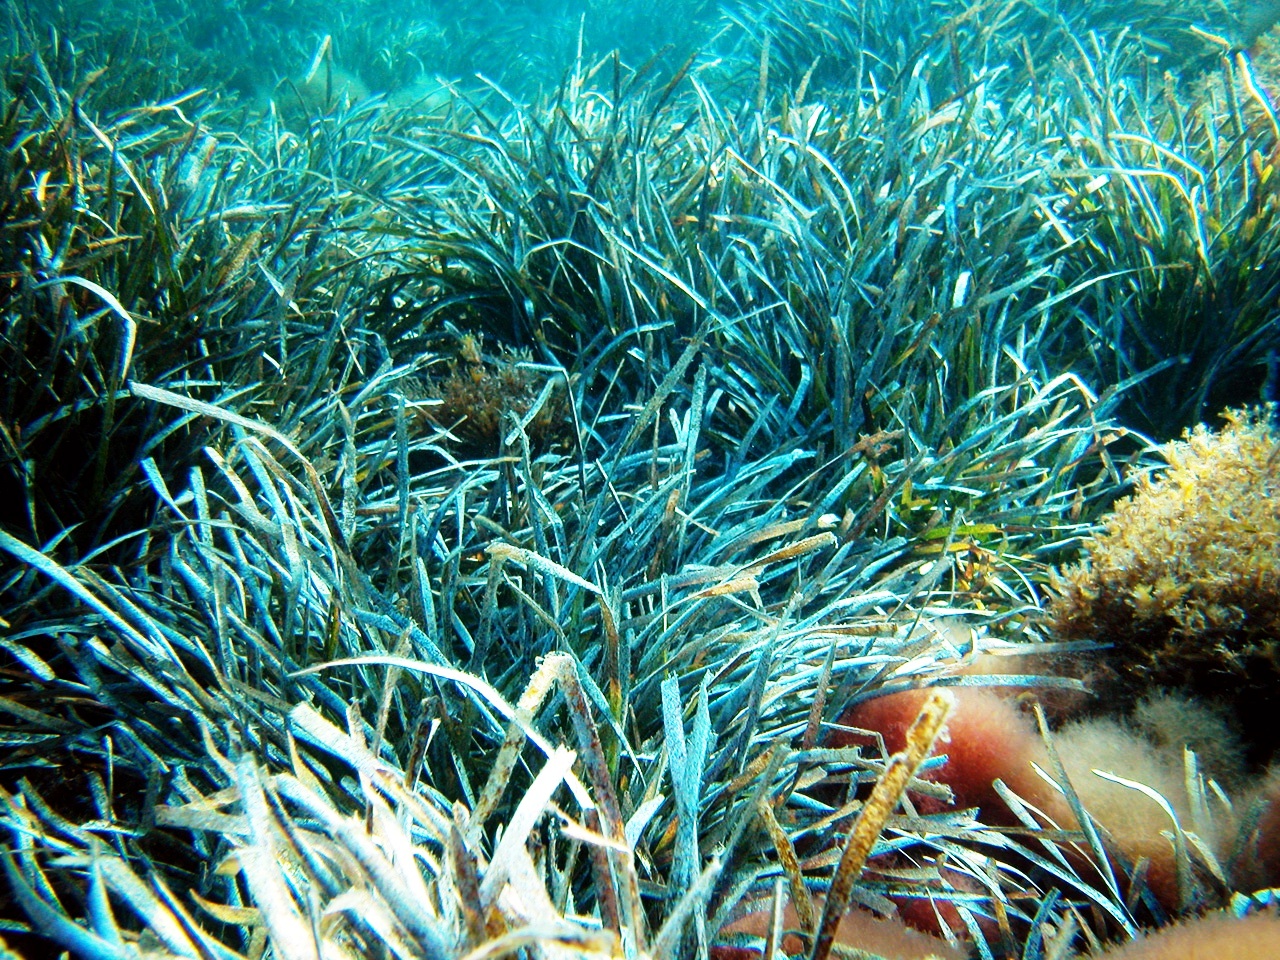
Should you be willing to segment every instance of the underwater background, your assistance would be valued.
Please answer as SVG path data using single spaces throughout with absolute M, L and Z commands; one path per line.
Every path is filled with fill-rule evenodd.
M 1280 179 L 1280 3 L 1151 0 L 650 0 L 646 2 L 4 2 L 0 22 L 0 929 L 5 956 L 148 957 L 976 957 L 1187 957 L 1197 936 L 1246 958 L 1280 956 L 1280 727 L 1280 434 Z

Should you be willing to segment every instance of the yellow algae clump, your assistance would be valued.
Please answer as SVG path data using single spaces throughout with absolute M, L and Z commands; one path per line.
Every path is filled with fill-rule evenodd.
M 1201 426 L 1161 448 L 1169 467 L 1138 478 L 1135 493 L 1119 501 L 1087 548 L 1087 560 L 1058 574 L 1049 608 L 1050 630 L 1060 639 L 1091 639 L 1115 644 L 1110 665 L 1131 690 L 1158 685 L 1185 686 L 1204 694 L 1233 696 L 1274 691 L 1280 683 L 1277 643 L 1280 638 L 1280 456 L 1276 455 L 1278 439 L 1264 410 L 1226 412 L 1227 425 L 1218 433 Z

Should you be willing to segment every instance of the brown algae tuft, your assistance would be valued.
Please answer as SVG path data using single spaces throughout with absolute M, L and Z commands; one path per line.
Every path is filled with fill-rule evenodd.
M 1278 439 L 1264 410 L 1226 412 L 1226 425 L 1219 433 L 1200 425 L 1161 449 L 1169 467 L 1138 476 L 1135 492 L 1117 503 L 1087 547 L 1088 559 L 1055 577 L 1056 596 L 1049 605 L 1050 631 L 1060 639 L 1093 639 L 1116 644 L 1111 659 L 1125 686 L 1184 685 L 1208 696 L 1274 692 L 1280 682 L 1277 640 L 1280 636 L 1280 466 L 1272 455 Z

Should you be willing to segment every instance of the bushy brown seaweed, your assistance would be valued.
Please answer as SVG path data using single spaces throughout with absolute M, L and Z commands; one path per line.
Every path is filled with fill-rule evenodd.
M 1061 639 L 1095 639 L 1116 645 L 1111 660 L 1124 683 L 1135 689 L 1152 685 L 1187 685 L 1205 694 L 1273 693 L 1280 683 L 1277 644 L 1280 640 L 1280 460 L 1274 455 L 1278 439 L 1265 410 L 1228 410 L 1226 426 L 1218 433 L 1201 425 L 1162 449 L 1169 468 L 1139 476 L 1134 494 L 1118 502 L 1088 546 L 1088 558 L 1055 577 L 1056 596 L 1049 606 L 1051 632 Z
M 482 355 L 483 337 L 464 336 L 461 342 L 457 361 L 451 364 L 447 375 L 434 385 L 439 401 L 427 409 L 430 419 L 477 453 L 491 455 L 497 451 L 504 431 L 527 419 L 524 428 L 533 443 L 541 444 L 559 433 L 563 434 L 567 416 L 562 389 L 545 398 L 541 396 L 547 381 L 546 374 L 531 368 L 516 351 L 504 350 L 497 356 Z

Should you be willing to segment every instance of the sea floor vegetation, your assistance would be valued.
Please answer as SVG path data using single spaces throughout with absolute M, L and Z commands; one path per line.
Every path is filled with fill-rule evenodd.
M 445 4 L 270 2 L 6 2 L 0 16 L 0 929 L 3 956 L 282 958 L 965 956 L 1053 960 L 1086 954 L 1203 909 L 1227 912 L 1117 956 L 1147 956 L 1235 921 L 1273 937 L 1266 888 L 1280 885 L 1280 778 L 1251 737 L 1280 674 L 1253 672 L 1249 711 L 1136 682 L 1112 687 L 1112 623 L 1167 599 L 1182 652 L 1201 634 L 1173 602 L 1203 590 L 1274 664 L 1275 623 L 1255 621 L 1239 597 L 1276 597 L 1274 407 L 1234 414 L 1225 434 L 1210 433 L 1219 411 L 1277 399 L 1280 370 L 1280 81 L 1275 40 L 1242 36 L 1240 11 L 1177 1 L 780 0 Z M 1132 503 L 1196 483 L 1174 470 L 1151 482 L 1187 429 L 1196 449 L 1248 445 L 1264 500 L 1222 503 L 1230 476 L 1180 500 L 1218 509 L 1199 526 L 1263 562 L 1184 583 L 1107 567 L 1124 535 L 1174 550 L 1172 519 L 1134 516 Z M 1124 582 L 1113 609 L 1070 619 L 1097 597 L 1089 572 Z M 1124 752 L 1152 752 L 1150 784 L 1126 778 Z M 1128 795 L 1151 806 L 1138 826 L 1109 817 Z M 1213 674 L 1220 637 L 1186 660 Z M 1162 660 L 1122 638 L 1127 664 Z

